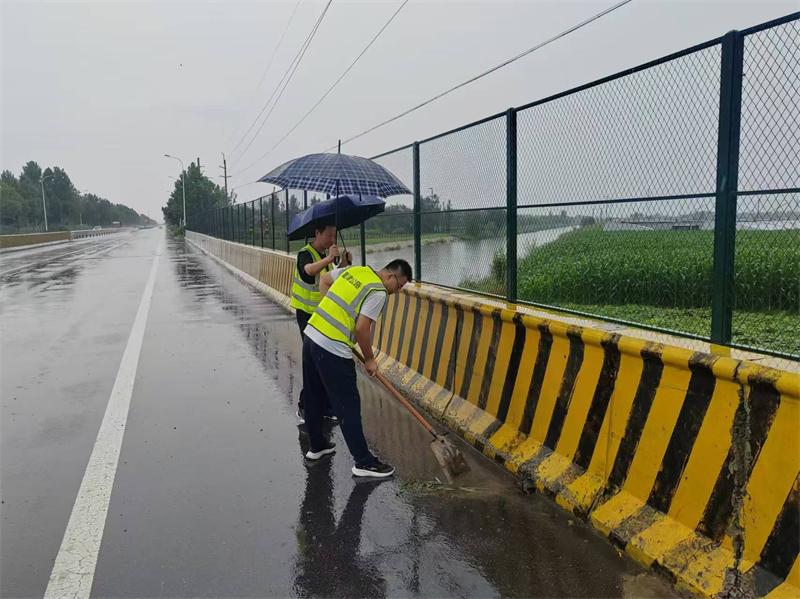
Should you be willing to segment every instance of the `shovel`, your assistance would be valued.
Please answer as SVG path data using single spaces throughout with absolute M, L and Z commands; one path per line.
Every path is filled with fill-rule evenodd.
M 452 477 L 468 471 L 469 467 L 461 451 L 444 435 L 439 435 L 432 426 L 420 413 L 386 378 L 379 370 L 375 376 L 393 396 L 399 402 L 406 408 L 433 438 L 430 447 L 440 466 Z M 353 348 L 353 352 L 363 365 L 364 359 L 358 351 Z

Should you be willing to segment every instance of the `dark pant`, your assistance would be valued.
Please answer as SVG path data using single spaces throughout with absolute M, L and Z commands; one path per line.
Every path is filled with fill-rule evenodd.
M 303 372 L 305 396 L 305 417 L 311 449 L 318 450 L 327 445 L 323 433 L 323 420 L 326 398 L 329 399 L 340 420 L 340 425 L 344 438 L 357 466 L 362 467 L 373 464 L 376 459 L 370 451 L 363 433 L 360 406 L 360 398 L 356 383 L 355 361 L 334 355 L 320 347 L 310 339 L 304 337 L 303 348 Z
M 301 340 L 302 343 L 305 338 L 303 333 L 308 322 L 312 315 L 308 313 L 298 309 L 296 311 L 296 319 L 300 330 Z M 305 401 L 304 394 L 304 389 L 301 389 L 299 399 L 299 412 L 302 414 L 304 411 L 304 405 Z
M 302 340 L 305 328 L 312 315 L 308 313 L 298 309 L 296 312 L 296 319 L 300 330 L 301 338 Z

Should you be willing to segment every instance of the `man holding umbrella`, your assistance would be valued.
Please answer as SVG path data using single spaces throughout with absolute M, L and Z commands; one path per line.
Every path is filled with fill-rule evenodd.
M 316 309 L 320 299 L 319 282 L 322 275 L 333 270 L 333 264 L 340 256 L 340 252 L 336 242 L 337 229 L 333 223 L 324 220 L 314 223 L 314 239 L 305 245 L 297 255 L 296 267 L 293 277 L 290 306 L 296 310 L 296 318 L 300 331 L 301 339 L 309 319 Z M 304 423 L 304 391 L 301 389 L 297 416 L 300 422 Z M 340 269 L 349 266 L 349 252 L 344 252 L 339 263 Z M 336 420 L 336 418 L 329 406 L 326 412 L 326 417 Z

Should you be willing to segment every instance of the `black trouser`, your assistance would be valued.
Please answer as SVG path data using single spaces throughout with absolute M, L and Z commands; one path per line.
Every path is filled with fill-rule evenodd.
M 296 319 L 300 330 L 301 340 L 301 344 L 305 338 L 303 333 L 306 326 L 311 316 L 312 315 L 302 310 L 296 309 Z M 301 389 L 299 399 L 299 405 L 298 405 L 300 414 L 302 415 L 304 410 L 304 389 Z
M 300 330 L 301 342 L 305 339 L 304 332 L 306 326 L 312 315 L 301 310 L 296 310 L 296 319 Z M 305 398 L 304 389 L 301 389 L 300 393 L 298 406 L 300 414 L 302 415 L 304 411 Z M 325 416 L 333 416 L 334 412 L 331 406 L 330 400 L 326 400 Z
M 320 347 L 313 341 L 306 337 L 303 344 L 303 374 L 306 399 L 305 406 L 305 419 L 312 451 L 318 451 L 326 445 L 322 429 L 326 398 L 329 399 L 340 421 L 340 427 L 348 447 L 358 467 L 364 467 L 373 464 L 376 459 L 370 451 L 363 433 L 361 418 L 360 399 L 356 383 L 356 373 L 354 360 L 337 356 Z

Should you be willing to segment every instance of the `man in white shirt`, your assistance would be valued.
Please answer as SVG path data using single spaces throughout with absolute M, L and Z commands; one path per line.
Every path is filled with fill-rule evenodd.
M 324 274 L 320 281 L 321 300 L 304 331 L 303 366 L 305 397 L 305 418 L 309 436 L 310 448 L 306 455 L 307 459 L 316 460 L 335 451 L 335 446 L 323 437 L 322 426 L 326 397 L 330 398 L 331 404 L 339 417 L 342 433 L 355 462 L 352 472 L 355 476 L 374 477 L 387 477 L 393 474 L 394 468 L 378 460 L 370 451 L 363 434 L 360 409 L 360 398 L 356 384 L 356 375 L 352 352 L 357 343 L 364 358 L 366 371 L 373 377 L 378 370 L 372 349 L 372 326 L 382 311 L 388 294 L 397 293 L 412 277 L 412 270 L 407 261 L 397 259 L 378 272 L 368 267 L 351 267 Z

